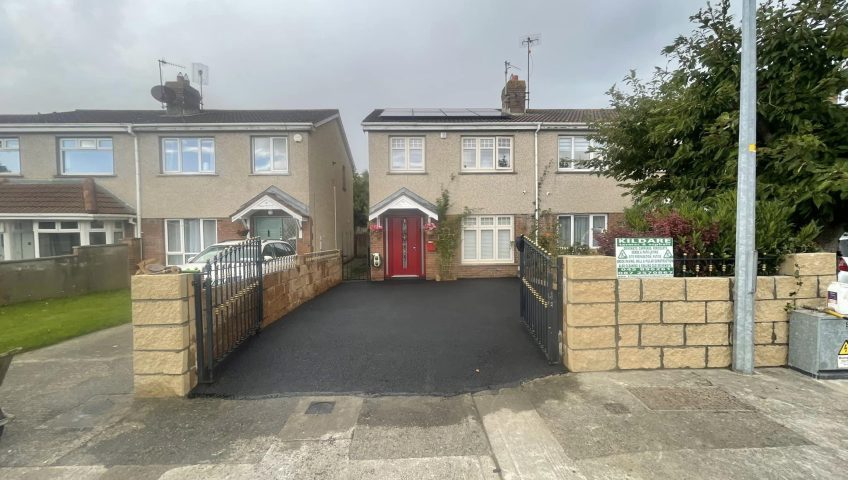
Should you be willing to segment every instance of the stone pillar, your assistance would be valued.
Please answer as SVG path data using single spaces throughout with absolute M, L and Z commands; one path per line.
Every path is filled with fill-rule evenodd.
M 563 261 L 565 290 L 563 297 L 564 330 L 565 344 L 564 366 L 570 371 L 575 372 L 600 371 L 615 369 L 617 361 L 616 352 L 617 333 L 616 328 L 616 273 L 614 257 L 592 256 L 564 256 Z
M 185 397 L 197 383 L 194 311 L 194 290 L 191 284 L 193 274 L 160 275 L 137 275 L 132 277 L 133 362 L 134 393 L 138 397 Z

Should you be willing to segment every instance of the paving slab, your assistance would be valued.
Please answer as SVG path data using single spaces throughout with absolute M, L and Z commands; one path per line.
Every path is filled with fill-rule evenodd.
M 347 471 L 351 439 L 328 439 L 326 440 L 308 441 L 280 442 L 273 444 L 261 461 L 254 470 L 255 478 L 276 478 L 306 480 L 333 480 L 350 478 Z
M 354 428 L 357 422 L 363 402 L 363 398 L 355 397 L 304 397 L 299 399 L 278 437 L 285 441 L 347 439 L 352 438 Z M 327 407 L 319 409 L 313 409 L 317 405 Z M 318 411 L 311 413 L 310 408 Z
M 57 463 L 62 465 L 95 464 L 119 465 L 229 463 L 250 463 L 259 461 L 277 436 L 296 403 L 295 399 L 282 398 L 248 401 L 227 401 L 200 399 L 162 399 L 136 400 L 130 413 L 114 426 L 62 458 Z
M 462 395 L 453 397 L 383 397 L 365 399 L 351 446 L 350 457 L 355 460 L 488 455 L 489 449 L 483 427 L 478 417 L 470 395 Z
M 578 461 L 579 466 L 589 479 L 643 479 L 648 480 L 660 478 L 689 479 L 754 479 L 773 478 L 797 480 L 843 478 L 848 459 L 841 452 L 814 446 L 793 447 L 698 450 L 656 451 L 624 454 Z
M 351 461 L 348 466 L 347 474 L 349 479 L 374 480 L 392 479 L 401 480 L 491 480 L 501 479 L 496 465 L 490 456 L 460 456 L 458 457 L 438 457 L 368 460 Z
M 517 479 L 581 479 L 585 478 L 578 470 L 575 462 L 568 456 L 552 434 L 525 394 L 518 389 L 510 389 L 492 393 L 482 393 L 474 395 L 474 400 L 483 422 L 492 450 L 500 468 L 501 477 L 508 480 Z

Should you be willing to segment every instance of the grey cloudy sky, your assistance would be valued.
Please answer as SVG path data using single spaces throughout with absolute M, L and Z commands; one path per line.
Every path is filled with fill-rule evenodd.
M 543 43 L 535 49 L 531 86 L 533 107 L 544 108 L 604 107 L 608 104 L 604 92 L 633 68 L 645 74 L 665 61 L 658 52 L 678 35 L 692 30 L 687 17 L 706 4 L 705 0 L 636 0 L 482 1 L 432 0 L 410 2 L 395 0 L 144 1 L 132 0 L 0 0 L 0 113 L 26 113 L 81 109 L 158 109 L 148 90 L 158 82 L 157 57 L 184 65 L 199 61 L 210 66 L 210 84 L 205 91 L 206 108 L 339 108 L 358 168 L 367 167 L 366 137 L 358 124 L 371 109 L 382 107 L 500 107 L 504 59 L 519 64 L 522 79 L 526 74 L 526 58 L 519 41 L 521 34 L 541 33 Z

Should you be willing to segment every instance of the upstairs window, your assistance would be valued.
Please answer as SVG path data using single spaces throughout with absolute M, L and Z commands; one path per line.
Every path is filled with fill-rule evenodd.
M 215 147 L 213 138 L 163 138 L 162 143 L 163 172 L 175 174 L 215 173 Z
M 19 140 L 16 138 L 0 138 L 0 175 L 7 174 L 15 175 L 20 173 L 20 159 Z
M 512 137 L 462 137 L 462 171 L 506 171 L 512 169 Z
M 113 147 L 112 138 L 63 138 L 60 141 L 60 174 L 65 175 L 114 175 Z
M 591 168 L 585 162 L 595 157 L 589 151 L 591 143 L 586 137 L 564 136 L 560 136 L 558 145 L 559 157 L 558 169 L 561 171 L 585 171 Z
M 287 145 L 287 137 L 253 137 L 253 173 L 268 173 L 285 174 L 289 172 L 289 167 Z
M 425 167 L 424 150 L 424 137 L 390 137 L 390 143 L 391 155 L 390 171 L 394 172 L 415 171 L 424 171 Z

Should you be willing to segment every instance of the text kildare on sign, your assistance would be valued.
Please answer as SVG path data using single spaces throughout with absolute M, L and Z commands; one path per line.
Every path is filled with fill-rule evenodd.
M 616 238 L 617 277 L 621 278 L 636 277 L 674 277 L 674 265 L 673 242 L 672 238 Z

